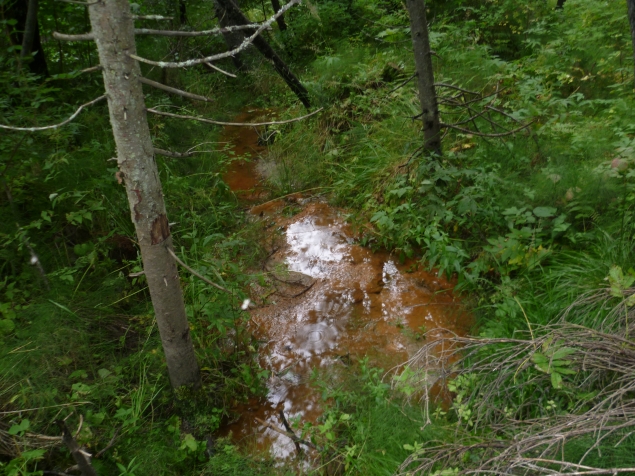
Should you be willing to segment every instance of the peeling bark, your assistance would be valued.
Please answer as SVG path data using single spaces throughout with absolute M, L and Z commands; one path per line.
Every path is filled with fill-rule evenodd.
M 424 0 L 407 0 L 407 8 L 409 13 L 416 71 L 418 79 L 419 98 L 421 103 L 424 138 L 424 149 L 430 153 L 441 155 L 442 151 L 441 144 L 441 130 L 437 98 L 434 83 L 434 76 L 426 13 L 426 8 Z
M 88 7 L 91 24 L 98 50 L 109 105 L 110 119 L 116 144 L 119 169 L 118 177 L 124 180 L 132 217 L 135 227 L 144 267 L 164 351 L 171 383 L 175 389 L 184 386 L 195 388 L 200 387 L 200 374 L 191 338 L 176 264 L 169 252 L 172 244 L 161 186 L 147 119 L 138 63 L 127 55 L 136 53 L 133 21 L 128 0 L 105 0 Z

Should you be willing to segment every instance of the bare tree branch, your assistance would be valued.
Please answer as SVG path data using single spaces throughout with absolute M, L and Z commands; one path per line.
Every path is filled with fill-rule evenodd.
M 322 108 L 303 116 L 289 120 L 254 123 L 239 123 L 218 121 L 186 115 L 182 115 L 159 111 L 150 107 L 147 111 L 158 115 L 176 118 L 180 119 L 195 120 L 216 125 L 229 126 L 237 126 L 252 127 L 270 125 L 275 125 L 286 124 L 299 121 L 305 119 L 318 113 L 324 109 Z
M 466 133 L 484 137 L 502 137 L 514 134 L 527 128 L 535 121 L 532 121 L 516 129 L 501 133 L 491 134 L 493 133 L 486 133 L 478 132 L 467 129 L 450 124 L 441 123 L 441 128 L 451 128 Z
M 96 4 L 100 0 L 96 0 L 89 2 L 84 2 L 76 0 L 56 0 L 58 1 L 66 3 L 73 4 L 88 6 Z
M 167 86 L 144 77 L 139 76 L 138 80 L 142 83 L 153 87 L 167 92 L 173 94 L 181 96 L 186 98 L 210 103 L 215 101 L 213 99 L 191 93 Z
M 188 31 L 168 30 L 156 29 L 134 28 L 135 35 L 149 35 L 173 37 L 195 37 L 210 36 L 238 30 L 255 30 L 259 28 L 261 24 L 254 24 L 233 26 L 222 28 L 215 28 L 210 30 L 196 31 Z M 53 38 L 62 41 L 91 41 L 95 39 L 93 33 L 75 34 L 66 34 L 58 32 L 53 32 Z
M 133 20 L 165 20 L 170 21 L 174 19 L 174 17 L 167 17 L 160 15 L 132 15 Z
M 181 62 L 173 62 L 153 61 L 136 55 L 132 54 L 128 55 L 137 61 L 163 68 L 179 68 L 193 66 L 198 64 L 207 63 L 234 56 L 247 48 L 260 33 L 271 26 L 271 25 L 278 17 L 282 15 L 293 6 L 299 3 L 302 0 L 291 0 L 274 15 L 265 22 L 250 36 L 245 38 L 239 47 L 232 50 L 207 57 L 198 59 L 193 59 Z
M 205 282 L 210 285 L 224 292 L 229 294 L 233 294 L 231 291 L 219 285 L 208 279 L 184 263 L 172 250 L 168 248 L 169 254 L 174 258 L 176 262 L 192 274 Z
M 388 96 L 394 92 L 408 84 L 409 82 L 417 76 L 417 75 L 416 71 L 414 74 L 387 93 L 386 96 Z
M 79 114 L 84 108 L 92 105 L 106 98 L 106 94 L 80 106 L 69 118 L 62 122 L 58 124 L 48 126 L 38 127 L 25 127 L 27 128 L 11 126 L 0 124 L 0 129 L 3 129 L 17 131 L 27 131 L 31 132 L 40 131 L 58 128 L 63 126 L 69 123 L 76 118 Z
M 222 69 L 216 66 L 211 63 L 203 63 L 203 67 L 204 66 L 212 70 L 214 70 L 232 78 L 236 78 L 237 76 Z
M 219 152 L 215 150 L 200 150 L 202 151 L 194 150 L 189 150 L 186 152 L 181 153 L 179 152 L 170 151 L 158 148 L 154 148 L 154 154 L 172 158 L 186 158 L 194 156 L 195 154 Z
M 94 40 L 94 36 L 92 33 L 78 34 L 65 34 L 57 32 L 53 32 L 52 35 L 54 39 L 62 41 L 90 41 Z
M 302 439 L 298 437 L 293 433 L 288 432 L 268 422 L 257 417 L 255 417 L 255 420 L 267 427 L 280 434 L 288 437 L 293 441 L 304 445 L 308 447 L 314 449 L 318 448 L 312 443 L 308 441 Z
M 257 23 L 253 24 L 231 26 L 227 27 L 215 28 L 210 30 L 192 31 L 171 30 L 153 29 L 135 29 L 135 35 L 150 35 L 176 37 L 195 37 L 208 36 L 243 30 L 257 30 L 261 25 Z

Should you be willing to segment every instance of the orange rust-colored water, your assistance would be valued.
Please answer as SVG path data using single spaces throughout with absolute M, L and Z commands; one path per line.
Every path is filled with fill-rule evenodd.
M 282 428 L 278 414 L 281 409 L 289 419 L 297 418 L 303 422 L 315 422 L 321 413 L 319 392 L 308 383 L 313 368 L 333 373 L 352 360 L 368 357 L 371 364 L 387 368 L 404 361 L 420 347 L 417 337 L 427 330 L 437 329 L 439 334 L 448 331 L 465 335 L 470 324 L 469 318 L 453 295 L 451 283 L 420 268 L 415 262 L 400 264 L 389 252 L 374 252 L 355 243 L 354 233 L 344 219 L 343 212 L 322 202 L 295 196 L 291 205 L 296 214 L 290 217 L 281 212 L 290 208 L 289 199 L 270 202 L 252 208 L 251 213 L 265 221 L 271 236 L 266 245 L 272 249 L 264 267 L 270 285 L 251 289 L 252 299 L 259 307 L 251 311 L 252 331 L 261 343 L 259 351 L 261 366 L 271 371 L 267 398 L 238 407 L 240 418 L 224 428 L 223 433 L 255 451 L 266 451 L 279 460 L 295 456 L 295 445 L 286 437 L 261 424 L 258 419 Z M 248 179 L 258 181 L 257 175 Z
M 230 188 L 242 199 L 250 201 L 257 200 L 263 192 L 256 169 L 256 160 L 267 148 L 260 144 L 258 131 L 257 127 L 241 126 L 225 126 L 221 135 L 221 141 L 231 143 L 230 149 L 236 159 L 232 161 L 223 178 Z M 258 122 L 262 119 L 266 120 L 266 111 L 260 110 L 242 112 L 231 122 L 244 123 Z

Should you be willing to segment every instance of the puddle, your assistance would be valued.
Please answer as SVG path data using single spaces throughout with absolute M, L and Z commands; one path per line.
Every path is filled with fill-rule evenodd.
M 267 242 L 271 252 L 264 265 L 269 285 L 251 289 L 251 298 L 259 307 L 251 311 L 251 329 L 260 342 L 261 365 L 271 371 L 266 399 L 251 402 L 237 409 L 242 414 L 237 421 L 225 427 L 223 434 L 231 434 L 235 441 L 256 452 L 268 452 L 278 460 L 295 457 L 295 446 L 288 438 L 263 425 L 259 420 L 283 427 L 278 414 L 282 409 L 289 420 L 297 418 L 303 422 L 315 422 L 321 413 L 319 393 L 308 384 L 313 368 L 333 372 L 367 355 L 371 364 L 387 369 L 411 356 L 422 344 L 417 339 L 425 330 L 445 329 L 461 334 L 467 333 L 470 321 L 453 296 L 451 283 L 419 268 L 414 262 L 401 264 L 387 252 L 375 252 L 355 244 L 354 233 L 345 220 L 341 211 L 321 202 L 299 197 L 291 197 L 253 207 L 251 213 L 265 222 L 269 235 Z M 298 213 L 287 218 L 282 212 L 291 199 Z M 255 184 L 249 190 L 259 188 L 253 167 Z

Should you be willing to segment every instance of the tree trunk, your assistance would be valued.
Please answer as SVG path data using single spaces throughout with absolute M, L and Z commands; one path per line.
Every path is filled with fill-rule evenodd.
M 297 78 L 291 71 L 287 64 L 281 59 L 261 34 L 254 39 L 253 44 L 260 52 L 264 57 L 272 62 L 277 72 L 284 80 L 290 88 L 296 95 L 307 109 L 311 107 L 307 91 Z M 227 13 L 229 22 L 234 25 L 243 25 L 251 23 L 234 3 L 233 0 L 217 0 Z
M 190 334 L 176 263 L 169 253 L 172 243 L 159 176 L 148 126 L 138 63 L 127 55 L 136 53 L 133 23 L 129 0 L 105 0 L 88 6 L 92 29 L 97 47 L 108 101 L 111 124 L 116 145 L 119 170 L 117 177 L 125 183 L 131 214 L 142 256 L 145 275 L 147 280 L 164 351 L 171 383 L 175 389 L 184 386 L 195 388 L 200 387 L 200 374 Z
M 179 9 L 179 17 L 180 25 L 184 25 L 187 24 L 187 13 L 186 4 L 185 0 L 179 0 L 179 5 L 178 3 Z
M 566 1 L 567 0 L 558 0 L 557 2 L 556 9 L 563 9 L 564 5 Z
M 233 32 L 224 32 L 223 37 L 229 50 L 233 50 L 240 46 L 244 38 L 243 32 L 239 31 Z M 214 0 L 214 4 L 215 14 L 218 19 L 220 26 L 224 28 L 232 25 L 228 18 L 228 14 L 223 6 L 216 0 Z M 243 55 L 239 53 L 239 54 L 232 56 L 232 60 L 235 66 L 239 70 L 244 70 L 246 66 L 243 60 Z
M 48 76 L 48 66 L 41 43 L 38 20 L 37 21 L 38 4 L 37 0 L 16 0 L 4 8 L 9 19 L 15 20 L 16 24 L 13 31 L 10 36 L 11 40 L 14 45 L 20 45 L 22 48 L 20 55 L 21 59 L 29 56 L 33 53 L 35 53 L 28 63 L 29 68 L 32 73 L 43 76 Z
M 278 26 L 281 31 L 284 31 L 288 28 L 284 19 L 284 15 L 282 15 L 276 19 Z M 279 0 L 271 0 L 272 6 L 275 13 L 276 13 L 281 9 L 281 5 Z
M 634 67 L 635 69 L 635 0 L 627 0 L 628 16 L 629 21 L 632 40 L 633 49 Z
M 415 67 L 418 79 L 419 98 L 421 103 L 424 138 L 424 150 L 434 154 L 441 155 L 442 151 L 441 144 L 441 131 L 437 99 L 434 84 L 434 77 L 426 13 L 426 8 L 424 0 L 407 0 L 407 8 L 409 13 L 415 61 Z

